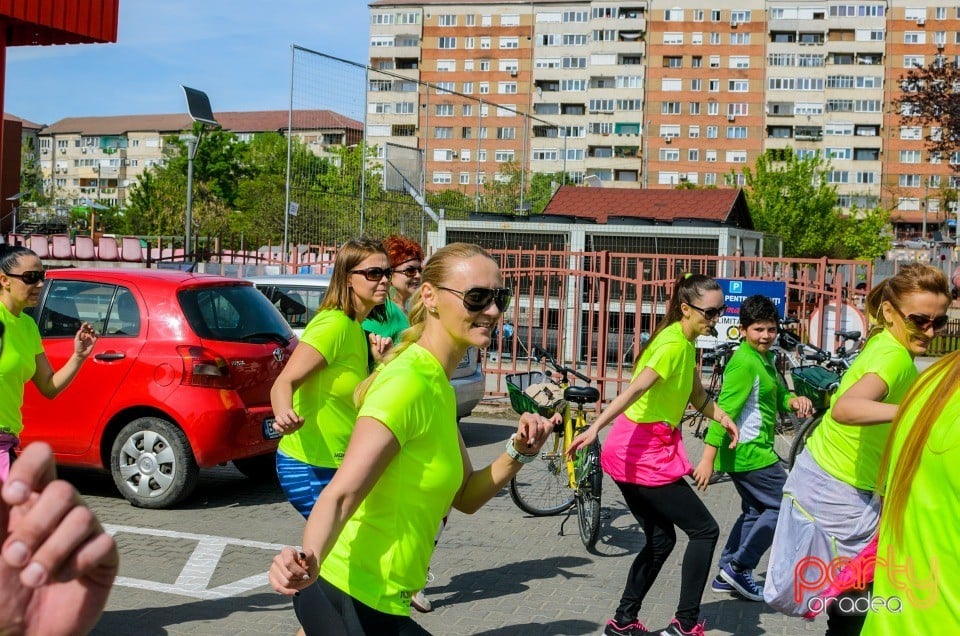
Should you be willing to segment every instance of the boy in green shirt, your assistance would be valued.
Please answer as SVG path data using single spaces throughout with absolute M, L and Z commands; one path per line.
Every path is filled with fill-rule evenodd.
M 778 411 L 793 410 L 802 418 L 811 415 L 814 407 L 808 398 L 790 396 L 777 374 L 774 354 L 769 350 L 777 339 L 779 317 L 775 304 L 766 296 L 756 295 L 743 300 L 740 311 L 740 326 L 743 342 L 727 364 L 718 404 L 737 424 L 740 436 L 737 446 L 730 450 L 728 435 L 718 423 L 712 422 L 706 435 L 703 456 L 693 475 L 700 489 L 705 490 L 714 469 L 728 473 L 741 498 L 741 514 L 733 526 L 719 561 L 719 573 L 710 586 L 714 592 L 736 592 L 750 600 L 763 602 L 763 590 L 753 581 L 752 572 L 762 556 L 771 546 L 779 512 L 786 475 L 774 450 L 775 425 Z

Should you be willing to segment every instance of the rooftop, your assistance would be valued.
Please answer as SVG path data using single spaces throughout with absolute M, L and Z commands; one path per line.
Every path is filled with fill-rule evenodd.
M 672 223 L 679 220 L 729 225 L 746 229 L 754 229 L 744 196 L 740 189 L 644 189 L 595 187 L 561 186 L 543 211 L 545 215 L 582 217 L 594 219 L 599 223 L 608 223 L 623 219 L 644 219 L 658 223 Z
M 130 132 L 156 131 L 162 133 L 172 133 L 191 129 L 192 121 L 187 113 L 173 114 L 131 115 L 64 118 L 42 129 L 40 134 L 47 135 L 71 133 L 89 135 L 120 135 Z M 225 112 L 213 115 L 224 129 L 236 133 L 286 130 L 288 123 L 288 111 L 271 111 Z M 363 130 L 361 122 L 328 110 L 294 111 L 293 129 L 298 130 L 347 129 Z

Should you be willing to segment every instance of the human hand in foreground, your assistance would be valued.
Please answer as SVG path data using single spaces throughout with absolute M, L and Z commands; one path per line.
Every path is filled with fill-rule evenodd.
M 306 548 L 300 553 L 294 548 L 286 546 L 274 558 L 269 573 L 269 581 L 274 590 L 282 594 L 290 596 L 307 587 L 315 581 L 318 575 L 319 565 L 316 555 L 312 550 Z
M 96 624 L 104 608 L 119 567 L 119 555 L 113 538 L 105 532 L 95 516 L 70 484 L 56 479 L 54 458 L 49 446 L 40 442 L 29 445 L 13 465 L 0 493 L 0 625 L 0 634 L 37 634 L 45 636 L 71 636 L 88 633 Z

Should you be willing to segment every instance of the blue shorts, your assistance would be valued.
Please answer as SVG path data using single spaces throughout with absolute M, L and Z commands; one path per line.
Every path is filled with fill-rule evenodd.
M 308 518 L 312 509 L 324 487 L 328 485 L 336 472 L 336 468 L 319 467 L 299 461 L 278 451 L 276 455 L 277 472 L 280 484 L 288 500 L 304 518 Z

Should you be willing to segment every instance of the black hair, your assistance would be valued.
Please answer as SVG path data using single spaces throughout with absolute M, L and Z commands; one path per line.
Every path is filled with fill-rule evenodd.
M 0 268 L 4 273 L 9 274 L 19 263 L 21 257 L 26 256 L 38 256 L 35 252 L 23 246 L 6 244 L 0 244 Z
M 639 364 L 642 352 L 646 349 L 665 328 L 681 319 L 683 315 L 681 304 L 696 305 L 701 296 L 708 291 L 722 291 L 720 284 L 713 278 L 701 274 L 681 273 L 675 283 L 672 297 L 669 301 L 666 314 L 649 338 L 641 347 L 634 364 Z
M 761 322 L 771 322 L 778 325 L 779 315 L 776 305 L 769 297 L 761 295 L 752 295 L 744 300 L 741 304 L 740 308 L 739 321 L 742 327 L 747 328 L 756 323 Z

